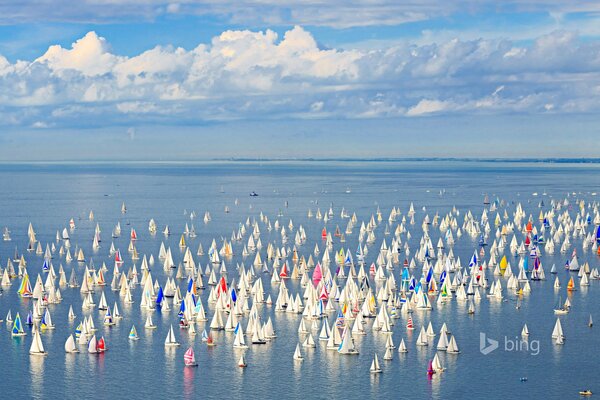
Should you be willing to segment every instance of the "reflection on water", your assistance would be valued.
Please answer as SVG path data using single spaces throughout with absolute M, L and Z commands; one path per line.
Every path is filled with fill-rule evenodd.
M 30 366 L 29 370 L 31 378 L 30 382 L 31 384 L 31 393 L 34 398 L 43 398 L 44 394 L 44 368 L 45 356 L 35 355 L 29 355 L 30 362 Z
M 198 367 L 183 367 L 183 391 L 185 399 L 192 399 L 194 396 L 194 388 L 195 374 Z

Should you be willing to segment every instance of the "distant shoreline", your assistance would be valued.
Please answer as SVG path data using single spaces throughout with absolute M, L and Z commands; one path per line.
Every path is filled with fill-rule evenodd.
M 107 164 L 120 165 L 141 165 L 145 164 L 166 165 L 170 165 L 224 163 L 285 163 L 306 162 L 365 163 L 388 163 L 411 162 L 415 163 L 422 162 L 450 162 L 473 163 L 525 163 L 548 164 L 600 164 L 600 158 L 467 158 L 433 157 L 389 158 L 271 158 L 245 158 L 221 158 L 186 160 L 72 160 L 47 160 L 25 161 L 6 161 L 0 160 L 0 165 L 103 165 Z

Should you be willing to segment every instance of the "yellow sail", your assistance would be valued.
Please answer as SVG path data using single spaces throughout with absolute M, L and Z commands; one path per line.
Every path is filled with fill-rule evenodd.
M 500 269 L 503 274 L 507 267 L 507 259 L 504 255 L 500 262 Z

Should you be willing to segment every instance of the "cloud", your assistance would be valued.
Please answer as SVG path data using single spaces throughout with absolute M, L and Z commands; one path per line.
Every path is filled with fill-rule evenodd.
M 508 12 L 550 13 L 555 20 L 560 21 L 568 13 L 600 12 L 600 5 L 596 2 L 576 2 L 564 0 L 530 0 L 498 2 L 491 0 L 464 0 L 451 2 L 439 0 L 402 1 L 392 0 L 372 0 L 368 1 L 350 0 L 343 1 L 335 0 L 299 0 L 282 2 L 274 0 L 242 0 L 234 2 L 217 0 L 182 0 L 174 3 L 169 0 L 88 0 L 76 3 L 66 0 L 24 0 L 4 2 L 0 7 L 0 23 L 10 24 L 46 21 L 92 22 L 101 23 L 138 20 L 149 21 L 167 14 L 212 16 L 233 23 L 254 26 L 269 26 L 312 25 L 342 28 L 362 26 L 391 25 L 442 17 L 466 11 L 470 13 L 489 12 L 503 13 Z
M 229 30 L 189 50 L 171 46 L 157 46 L 140 54 L 128 57 L 113 54 L 109 43 L 96 33 L 90 32 L 67 48 L 54 44 L 41 56 L 31 61 L 10 62 L 0 55 L 0 111 L 5 116 L 0 125 L 19 126 L 87 127 L 145 123 L 157 123 L 171 125 L 211 123 L 217 121 L 296 118 L 339 118 L 343 119 L 427 116 L 440 114 L 567 113 L 597 113 L 600 109 L 600 42 L 580 39 L 573 31 L 558 31 L 543 35 L 526 45 L 504 40 L 450 40 L 437 44 L 406 44 L 377 49 L 341 49 L 320 47 L 312 33 L 297 25 L 280 36 L 274 31 Z
M 408 110 L 406 114 L 408 116 L 418 116 L 426 114 L 434 113 L 442 111 L 449 109 L 451 105 L 445 101 L 423 99 L 419 101 L 419 103 Z
M 109 48 L 105 39 L 100 37 L 94 32 L 89 32 L 82 38 L 73 43 L 71 49 L 65 49 L 58 45 L 50 46 L 46 53 L 37 59 L 36 62 L 48 65 L 50 69 L 55 71 L 72 70 L 80 72 L 83 76 L 95 76 L 104 74 L 110 72 L 120 59 L 109 53 Z

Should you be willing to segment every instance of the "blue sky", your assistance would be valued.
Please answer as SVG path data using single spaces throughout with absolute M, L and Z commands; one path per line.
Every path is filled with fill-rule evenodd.
M 292 1 L 283 6 L 272 0 L 229 2 L 205 0 L 170 2 L 159 0 L 85 0 L 76 5 L 69 1 L 4 1 L 0 7 L 0 160 L 143 159 L 153 160 L 204 159 L 214 157 L 411 157 L 415 156 L 486 157 L 591 157 L 600 155 L 600 134 L 600 5 L 547 0 L 495 2 L 481 1 L 446 2 L 431 0 L 401 4 L 395 1 Z

